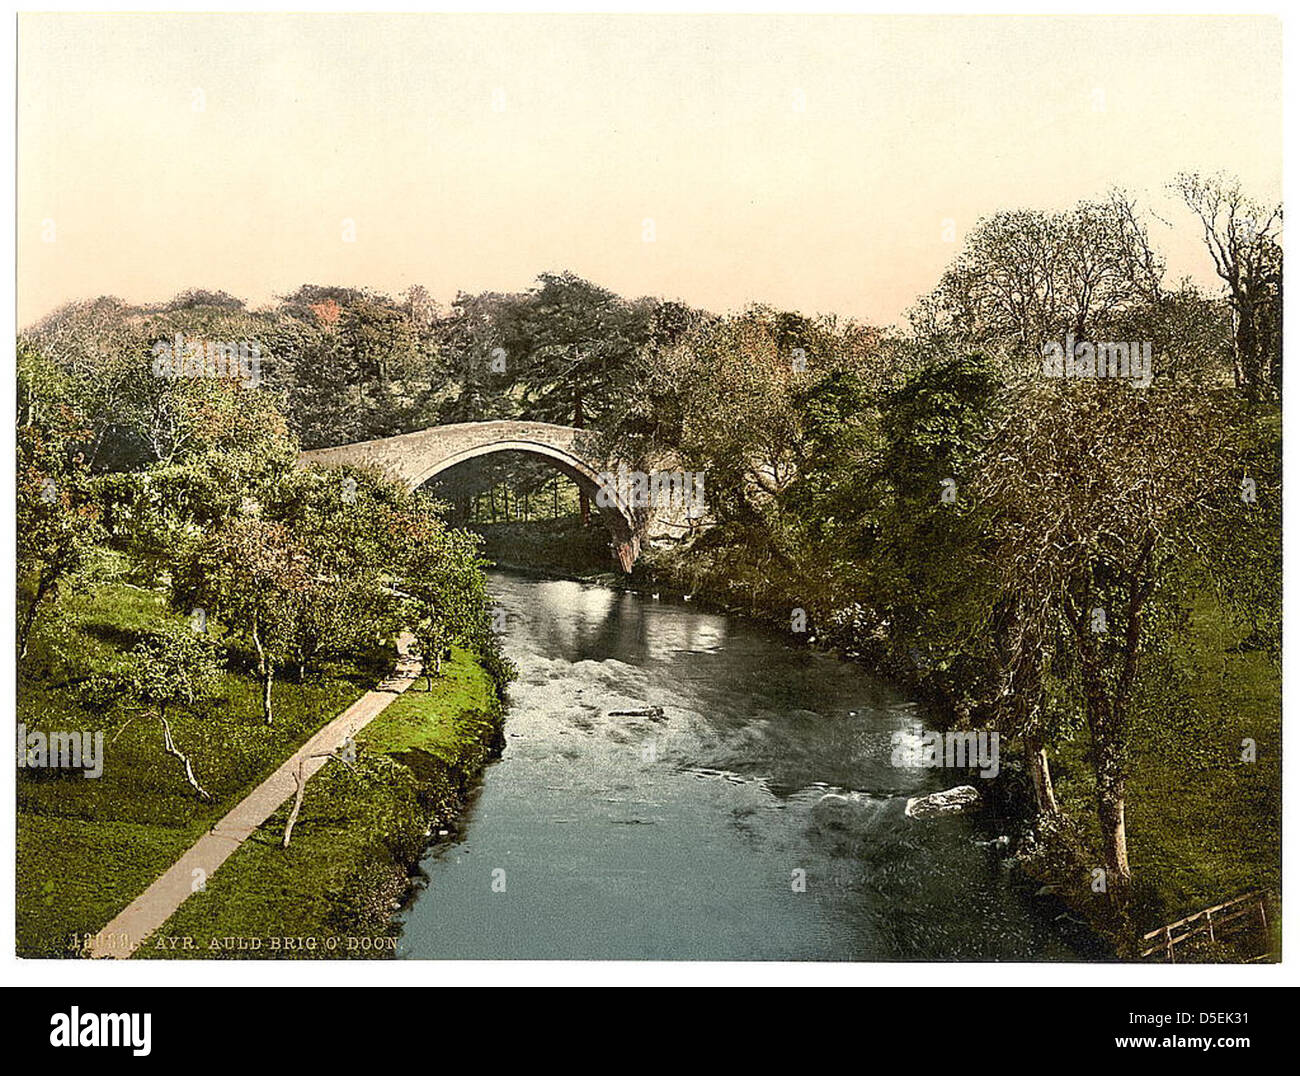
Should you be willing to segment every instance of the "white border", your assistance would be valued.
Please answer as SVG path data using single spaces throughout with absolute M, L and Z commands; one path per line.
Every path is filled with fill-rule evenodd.
M 0 982 L 35 986 L 190 985 L 391 986 L 456 985 L 724 985 L 1035 986 L 1192 986 L 1293 985 L 1300 983 L 1300 942 L 1285 944 L 1286 963 L 1274 966 L 1154 966 L 1069 964 L 850 963 L 462 962 L 426 961 L 339 962 L 303 961 L 18 961 L 14 955 L 14 760 L 12 751 L 0 750 L 4 786 L 0 796 L 0 884 L 5 910 L 0 926 Z M 900 4 L 824 2 L 817 6 L 822 14 L 1175 15 L 1271 14 L 1282 18 L 1281 5 L 1261 6 L 1249 12 L 1225 12 L 1221 3 L 1200 2 L 1086 5 L 1004 0 L 995 13 L 952 1 L 915 7 Z M 650 5 L 644 2 L 533 0 L 505 5 L 444 3 L 438 12 L 790 14 L 795 5 L 754 0 L 712 0 L 703 3 Z M 9 72 L 3 134 L 8 163 L 3 176 L 8 206 L 15 206 L 15 145 L 16 17 L 2 45 Z M 1284 850 L 1293 847 L 1300 822 L 1300 753 L 1284 760 Z M 6 594 L 14 591 L 13 468 L 1 466 L 5 510 L 3 565 Z M 1288 497 L 1285 510 L 1286 610 L 1296 610 L 1300 595 L 1295 566 L 1297 519 Z M 1284 638 L 1284 740 L 1292 727 L 1298 652 L 1288 623 Z M 135 3 L 131 11 L 205 12 L 250 10 L 245 7 L 177 0 Z M 1295 855 L 1284 854 L 1284 922 L 1295 922 Z M 343 12 L 357 9 L 346 2 L 308 5 L 276 2 L 265 10 L 300 12 Z M 44 4 L 41 11 L 113 12 L 113 4 L 76 0 Z M 1298 205 L 1288 130 L 1284 150 L 1285 204 Z M 1285 422 L 1285 475 L 1295 474 L 1300 445 L 1290 422 Z M 16 339 L 15 294 L 4 296 L 2 331 L 7 342 Z M 9 712 L 15 692 L 13 661 L 5 658 L 0 698 Z M 1284 114 L 1291 114 L 1299 76 L 1284 62 Z M 1295 56 L 1297 18 L 1283 18 L 1283 55 Z M 16 414 L 15 380 L 11 369 L 2 379 L 8 417 Z M 12 617 L 3 617 L 3 655 L 13 655 L 15 626 Z M 5 242 L 16 257 L 14 213 L 4 214 Z M 383 5 L 387 12 L 429 12 L 428 6 L 398 2 Z M 1296 318 L 1287 316 L 1287 338 L 1296 353 Z

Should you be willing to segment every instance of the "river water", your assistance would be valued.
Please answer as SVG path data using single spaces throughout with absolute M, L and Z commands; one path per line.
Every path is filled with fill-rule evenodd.
M 504 756 L 489 768 L 456 836 L 432 847 L 422 862 L 423 880 L 400 915 L 399 956 L 410 958 L 544 959 L 997 960 L 1080 959 L 1045 913 L 1011 884 L 987 821 L 965 816 L 916 821 L 903 815 L 907 797 L 972 780 L 946 771 L 891 766 L 891 733 L 926 723 L 917 704 L 852 664 L 793 645 L 757 626 L 692 606 L 579 582 L 539 580 L 494 571 L 490 588 L 507 617 L 506 647 L 521 673 L 511 689 Z M 663 717 L 611 714 L 660 706 Z

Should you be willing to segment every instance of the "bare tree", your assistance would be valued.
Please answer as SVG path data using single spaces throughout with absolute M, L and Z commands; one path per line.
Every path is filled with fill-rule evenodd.
M 1024 209 L 1000 212 L 980 221 L 968 236 L 963 251 L 942 277 L 939 286 L 912 311 L 912 323 L 922 337 L 952 337 L 961 347 L 990 349 L 1038 361 L 1044 342 L 1070 332 L 1078 339 L 1097 339 L 1106 327 L 1133 310 L 1160 300 L 1165 264 L 1151 246 L 1141 212 L 1131 198 L 1117 189 L 1102 200 L 1081 202 L 1068 211 L 1055 213 Z
M 212 797 L 199 783 L 195 774 L 190 757 L 175 746 L 170 723 L 160 710 L 151 710 L 141 715 L 134 715 L 121 725 L 110 742 L 115 742 L 122 732 L 135 720 L 135 716 L 154 717 L 160 722 L 163 732 L 163 748 L 165 753 L 177 759 L 182 766 L 187 783 L 193 788 L 202 801 L 210 801 Z
M 320 758 L 328 760 L 332 759 L 343 764 L 355 773 L 356 769 L 353 763 L 356 749 L 350 736 L 338 751 L 332 752 L 325 752 L 304 756 L 299 761 L 299 765 L 295 775 L 296 791 L 293 805 L 287 819 L 282 840 L 282 848 L 287 849 L 290 844 L 292 832 L 298 818 L 303 800 L 307 778 L 305 768 L 308 760 Z
M 1236 383 L 1252 401 L 1280 399 L 1282 351 L 1282 251 L 1280 243 L 1283 215 L 1281 204 L 1269 207 L 1244 196 L 1237 181 L 1221 175 L 1206 178 L 1195 174 L 1180 174 L 1172 185 L 1201 222 L 1205 245 L 1212 258 L 1217 275 L 1224 281 L 1234 318 L 1235 367 Z

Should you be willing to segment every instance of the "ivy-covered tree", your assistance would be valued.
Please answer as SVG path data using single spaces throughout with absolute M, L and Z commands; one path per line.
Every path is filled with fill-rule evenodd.
M 1108 876 L 1121 897 L 1131 881 L 1125 811 L 1132 701 L 1143 658 L 1160 646 L 1153 609 L 1167 595 L 1161 587 L 1178 558 L 1196 544 L 1208 518 L 1220 513 L 1246 511 L 1231 482 L 1232 440 L 1221 402 L 1195 388 L 1158 383 L 1145 390 L 1115 384 L 1040 380 L 1017 386 L 994 438 L 975 492 L 988 508 L 990 533 L 987 555 L 1004 594 L 1015 597 L 1018 646 L 1008 657 L 1012 666 L 1048 667 L 1058 646 L 1069 652 L 1068 674 L 1077 689 L 1090 735 L 1099 821 Z

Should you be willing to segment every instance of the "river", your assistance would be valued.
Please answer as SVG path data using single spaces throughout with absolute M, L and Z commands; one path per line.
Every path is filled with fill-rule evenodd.
M 1013 885 L 987 823 L 965 816 L 916 821 L 903 815 L 906 798 L 971 780 L 943 771 L 891 766 L 891 733 L 925 723 L 919 705 L 851 663 L 786 642 L 760 626 L 692 606 L 589 584 L 492 572 L 489 586 L 507 616 L 506 649 L 521 671 L 511 690 L 503 758 L 489 767 L 457 833 L 428 850 L 417 890 L 399 914 L 399 957 L 476 959 L 1077 960 L 1088 956 L 1068 944 L 1050 913 Z M 660 706 L 663 717 L 613 715 Z

